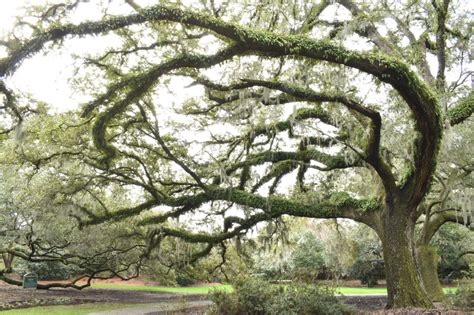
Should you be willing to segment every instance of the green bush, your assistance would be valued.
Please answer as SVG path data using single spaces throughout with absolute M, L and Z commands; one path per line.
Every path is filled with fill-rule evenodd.
M 180 286 L 189 286 L 195 283 L 196 282 L 194 278 L 189 274 L 184 271 L 178 271 L 176 277 L 176 283 Z
M 455 293 L 449 296 L 449 300 L 452 305 L 457 308 L 467 311 L 474 311 L 474 287 L 473 285 L 467 286 L 469 285 L 463 285 L 458 288 Z
M 378 280 L 384 278 L 384 262 L 382 258 L 382 250 L 380 244 L 376 243 L 363 244 L 359 250 L 357 258 L 352 266 L 349 271 L 349 275 L 351 278 L 360 280 L 362 284 L 365 284 L 369 287 L 375 286 Z
M 329 314 L 351 314 L 350 308 L 342 303 L 334 296 L 334 292 L 327 288 L 323 288 L 312 285 L 297 283 L 286 286 L 274 285 L 264 280 L 248 278 L 242 278 L 234 283 L 235 292 L 229 293 L 218 291 L 214 291 L 210 293 L 210 298 L 215 304 L 211 310 L 211 314 L 241 315 L 246 314 L 261 315 L 286 314 L 290 315 Z
M 27 262 L 25 268 L 26 272 L 32 272 L 37 274 L 39 280 L 66 280 L 81 274 L 81 270 L 79 268 L 72 265 L 66 265 L 56 261 L 48 261 L 44 262 Z
M 323 246 L 317 238 L 311 233 L 308 232 L 303 234 L 291 256 L 291 263 L 293 276 L 306 282 L 313 282 L 325 267 L 323 253 Z

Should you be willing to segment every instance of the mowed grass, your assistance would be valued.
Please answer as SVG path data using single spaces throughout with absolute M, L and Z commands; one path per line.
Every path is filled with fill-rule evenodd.
M 148 304 L 96 304 L 67 305 L 54 306 L 32 307 L 34 308 L 17 309 L 5 311 L 1 311 L 0 314 L 11 315 L 43 315 L 47 314 L 68 315 L 80 315 L 89 314 L 95 312 L 107 311 L 121 309 L 131 308 L 145 306 Z
M 362 288 L 346 287 L 339 287 L 341 288 L 336 288 L 336 293 L 342 294 L 345 295 L 369 295 L 373 294 L 376 295 L 387 294 L 387 289 L 385 288 L 368 288 L 360 287 Z M 452 287 L 450 288 L 443 288 L 444 293 L 446 294 L 450 294 L 454 293 L 457 289 L 457 288 Z
M 127 290 L 148 291 L 167 292 L 171 293 L 192 294 L 208 294 L 212 290 L 217 290 L 229 292 L 232 292 L 233 290 L 232 286 L 224 284 L 216 285 L 193 286 L 187 287 L 176 287 L 154 286 L 131 285 L 121 284 L 93 284 L 91 287 L 95 289 L 114 289 Z
M 178 287 L 152 286 L 145 286 L 118 284 L 93 284 L 91 288 L 104 289 L 136 290 L 141 291 L 152 291 L 187 294 L 208 294 L 212 290 L 218 290 L 228 292 L 232 292 L 233 290 L 232 286 L 223 284 L 219 285 L 206 286 Z M 336 293 L 346 295 L 372 295 L 370 294 L 378 295 L 387 294 L 387 289 L 385 288 L 347 287 L 340 287 L 335 289 Z M 444 288 L 444 293 L 454 293 L 457 288 Z

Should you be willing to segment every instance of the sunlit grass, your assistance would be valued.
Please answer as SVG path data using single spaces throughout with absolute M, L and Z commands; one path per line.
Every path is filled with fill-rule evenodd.
M 127 290 L 148 291 L 167 292 L 171 293 L 194 294 L 208 294 L 210 290 L 219 290 L 228 292 L 232 292 L 233 290 L 232 286 L 223 284 L 219 285 L 214 285 L 210 286 L 208 285 L 202 286 L 180 287 L 151 286 L 137 285 L 115 284 L 94 284 L 90 287 L 97 289 L 114 289 Z
M 175 293 L 190 294 L 208 294 L 212 290 L 219 290 L 228 292 L 232 292 L 233 290 L 232 286 L 223 284 L 219 285 L 205 286 L 179 287 L 151 286 L 146 286 L 118 284 L 93 284 L 91 288 L 104 289 L 136 290 L 141 291 L 151 291 Z M 378 287 L 374 288 L 358 287 L 340 287 L 335 289 L 336 293 L 346 295 L 369 295 L 373 294 L 378 295 L 387 294 L 387 289 Z M 444 288 L 444 293 L 454 293 L 457 288 Z

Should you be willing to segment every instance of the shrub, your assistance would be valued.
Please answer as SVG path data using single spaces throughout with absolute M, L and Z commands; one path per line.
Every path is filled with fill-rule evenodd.
M 462 285 L 457 289 L 455 293 L 449 296 L 449 300 L 452 305 L 457 308 L 467 311 L 474 311 L 474 286 Z
M 383 278 L 383 271 L 384 265 L 383 260 L 364 260 L 358 258 L 354 263 L 350 270 L 350 278 L 361 280 L 361 284 L 365 284 L 369 287 L 372 287 L 376 285 L 378 280 Z
M 189 274 L 184 271 L 178 271 L 176 277 L 176 283 L 180 286 L 189 286 L 195 283 L 196 282 L 194 278 Z
M 350 314 L 351 312 L 348 306 L 341 303 L 334 295 L 332 290 L 311 285 L 298 283 L 285 286 L 277 285 L 273 285 L 266 281 L 257 279 L 245 278 L 237 280 L 234 285 L 235 291 L 232 293 L 227 293 L 220 291 L 214 291 L 210 293 L 210 298 L 215 304 L 211 310 L 211 314 L 228 314 L 226 315 L 247 314 L 263 315 L 270 314 L 293 314 L 297 315 L 314 314 Z
M 79 268 L 72 265 L 66 265 L 56 261 L 47 261 L 43 262 L 27 262 L 25 268 L 27 272 L 32 272 L 37 274 L 39 280 L 66 280 L 81 274 L 81 270 Z

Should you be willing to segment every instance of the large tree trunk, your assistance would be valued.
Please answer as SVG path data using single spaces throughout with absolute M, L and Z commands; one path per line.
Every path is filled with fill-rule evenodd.
M 387 308 L 417 307 L 424 308 L 432 308 L 433 305 L 424 287 L 421 276 L 418 269 L 414 248 L 414 224 L 410 219 L 408 213 L 399 209 L 392 209 L 384 214 L 381 230 L 379 232 L 382 242 L 386 276 L 388 293 L 388 301 Z
M 424 244 L 418 244 L 416 250 L 419 267 L 423 282 L 423 283 L 428 294 L 432 301 L 439 302 L 443 301 L 445 297 L 438 276 L 437 267 L 438 269 L 438 260 L 439 256 L 437 255 L 436 250 L 433 246 Z
M 12 268 L 14 256 L 11 254 L 7 253 L 3 253 L 2 256 L 3 262 L 5 269 L 5 273 L 11 273 L 13 270 L 13 268 Z

